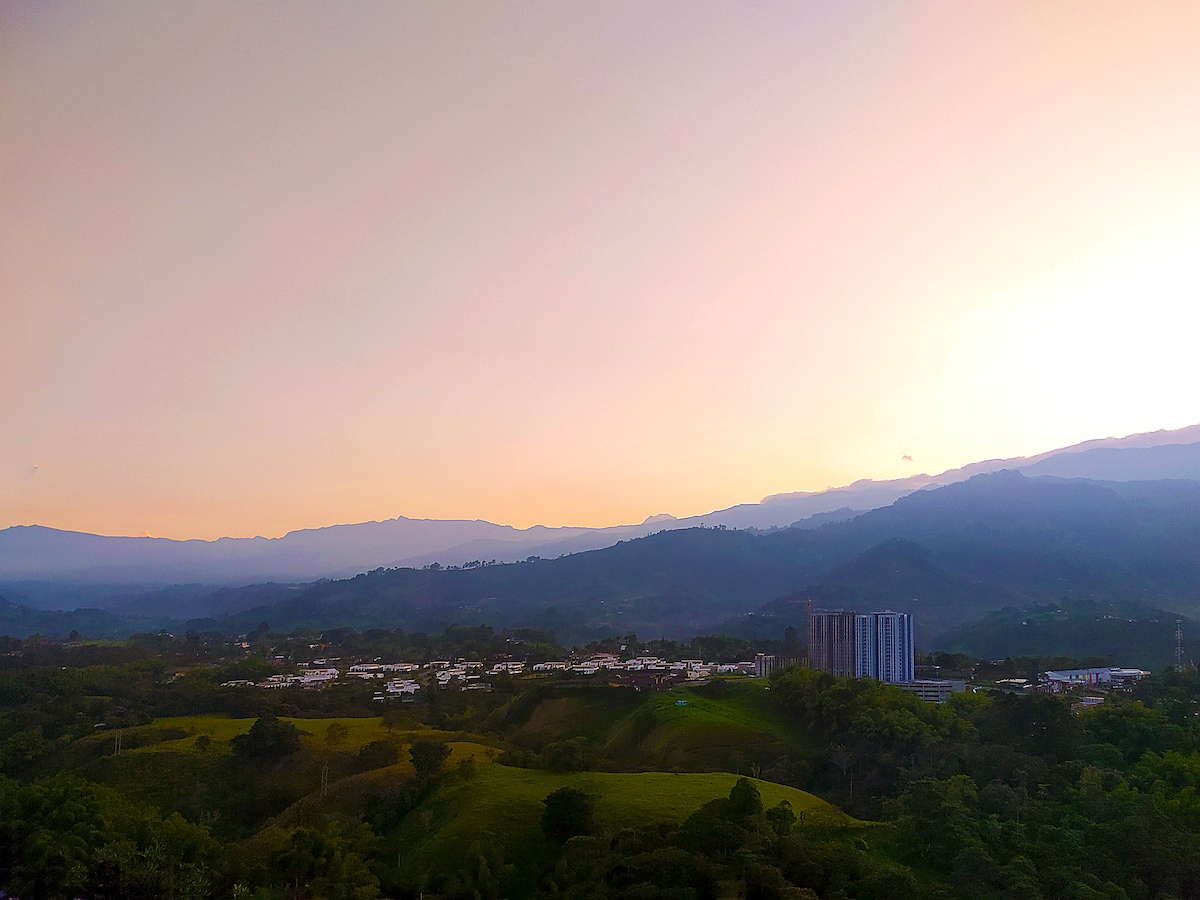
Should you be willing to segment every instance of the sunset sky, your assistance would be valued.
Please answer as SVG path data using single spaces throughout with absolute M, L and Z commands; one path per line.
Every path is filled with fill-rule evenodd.
M 1200 423 L 1200 4 L 1188 3 L 421 3 L 38 3 L 0 4 L 0 526 L 32 523 L 105 533 L 214 538 L 402 516 L 595 526 L 694 514 L 776 493 L 940 470 L 981 459 L 1035 453 L 1081 440 Z

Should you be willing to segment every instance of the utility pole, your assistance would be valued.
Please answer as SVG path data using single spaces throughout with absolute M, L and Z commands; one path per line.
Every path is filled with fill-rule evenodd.
M 118 729 L 115 735 L 114 746 L 114 755 L 120 755 L 122 748 L 122 730 Z
M 329 769 L 328 762 L 326 761 L 321 771 L 321 785 L 320 794 L 321 798 L 325 798 L 327 794 L 328 784 L 328 777 Z

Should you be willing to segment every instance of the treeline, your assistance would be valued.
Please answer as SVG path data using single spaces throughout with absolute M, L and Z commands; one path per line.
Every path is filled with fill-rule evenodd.
M 547 796 L 541 828 L 563 847 L 559 856 L 537 885 L 539 897 L 698 898 L 743 897 L 755 900 L 817 900 L 821 897 L 899 898 L 920 896 L 923 885 L 910 869 L 871 854 L 862 838 L 818 828 L 795 832 L 798 816 L 786 800 L 765 809 L 760 793 L 749 779 L 741 778 L 726 797 L 714 799 L 679 824 L 667 823 L 598 834 L 592 822 L 591 802 L 584 792 L 566 787 Z M 496 882 L 459 873 L 436 885 L 450 896 L 487 895 Z

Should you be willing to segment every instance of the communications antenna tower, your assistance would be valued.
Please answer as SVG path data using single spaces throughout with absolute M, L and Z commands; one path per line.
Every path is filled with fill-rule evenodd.
M 1183 665 L 1182 622 L 1179 618 L 1176 622 L 1175 641 L 1175 666 L 1177 670 L 1182 669 Z

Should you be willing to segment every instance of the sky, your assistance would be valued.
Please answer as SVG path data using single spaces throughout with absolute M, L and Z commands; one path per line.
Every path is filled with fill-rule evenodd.
M 623 3 L 38 3 L 0 4 L 0 523 L 208 540 L 402 516 L 581 525 L 628 524 L 654 514 L 694 515 L 778 493 L 942 470 L 981 459 L 1033 454 L 1082 440 L 1200 423 L 1200 5 L 1193 3 Z

